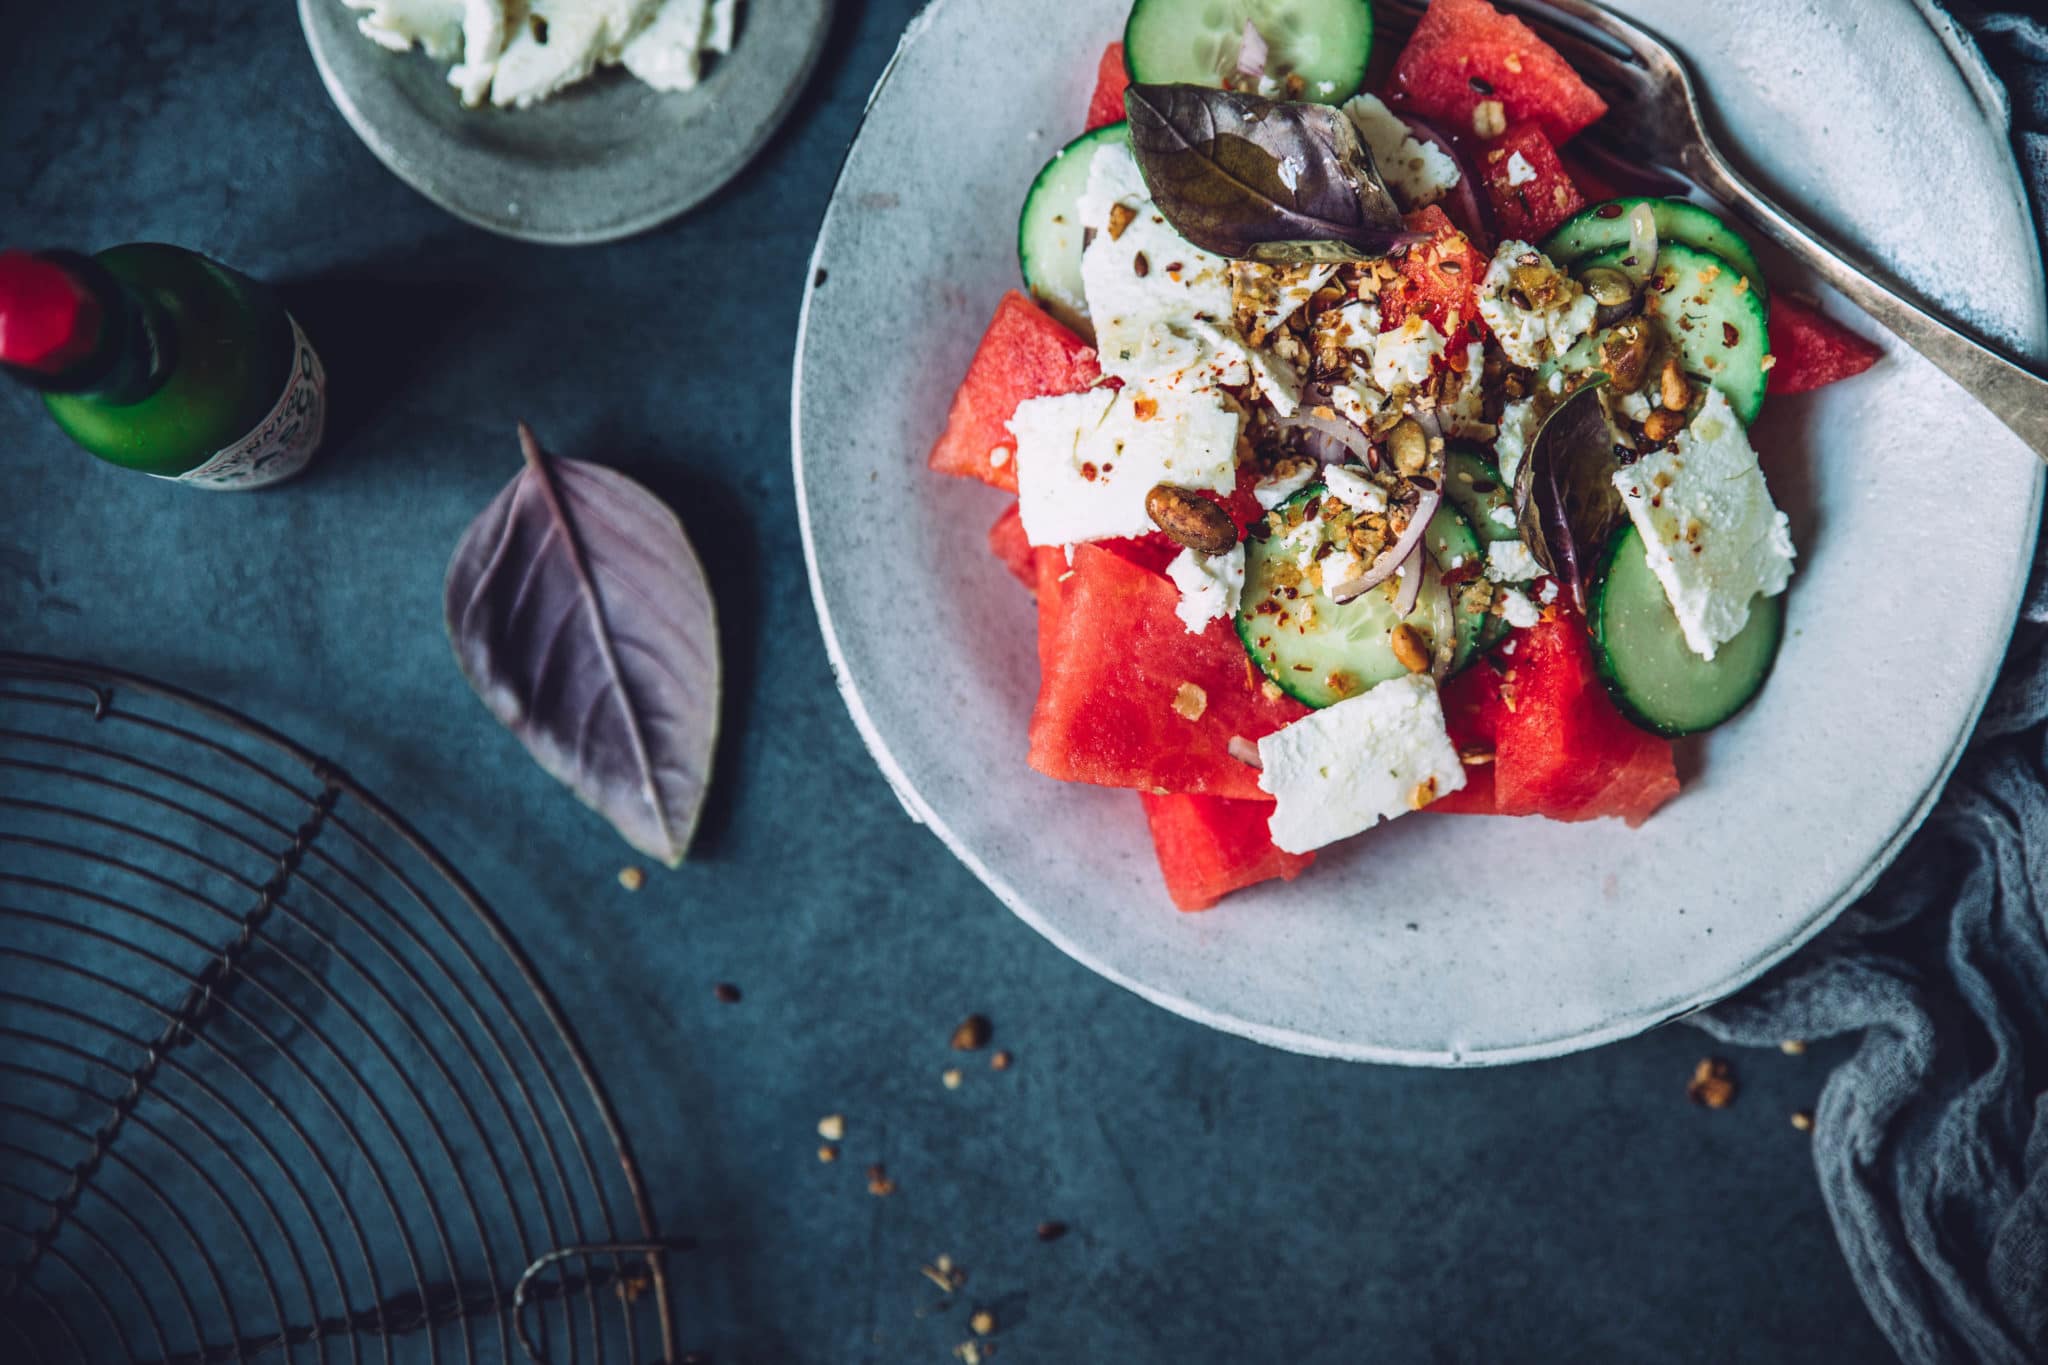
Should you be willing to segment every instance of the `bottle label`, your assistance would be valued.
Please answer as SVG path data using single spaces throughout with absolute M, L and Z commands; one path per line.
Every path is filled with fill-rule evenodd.
M 326 412 L 326 375 L 317 354 L 293 318 L 294 363 L 280 399 L 269 414 L 246 435 L 187 472 L 176 476 L 176 481 L 213 491 L 244 491 L 266 487 L 292 477 L 307 465 L 323 437 Z

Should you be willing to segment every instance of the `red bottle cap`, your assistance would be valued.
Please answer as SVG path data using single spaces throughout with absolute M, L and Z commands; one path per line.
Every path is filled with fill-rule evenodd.
M 50 375 L 61 373 L 89 357 L 100 342 L 103 312 L 97 297 L 64 266 L 24 251 L 0 251 L 0 363 Z

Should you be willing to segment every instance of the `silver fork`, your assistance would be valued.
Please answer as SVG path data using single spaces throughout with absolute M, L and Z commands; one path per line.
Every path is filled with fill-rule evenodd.
M 1674 168 L 1733 209 L 1948 375 L 1993 413 L 2043 459 L 2048 459 L 2048 381 L 2018 360 L 1973 337 L 1914 300 L 1886 274 L 1808 229 L 1755 187 L 1726 160 L 1708 134 L 1690 71 L 1678 53 L 1637 25 L 1588 0 L 1505 0 L 1505 5 L 1538 30 L 1610 104 L 1610 114 L 1583 135 L 1614 155 L 1633 163 Z M 1424 6 L 1416 0 L 1378 0 L 1375 9 L 1380 38 L 1399 41 L 1420 17 Z M 1560 14 L 1613 42 L 1616 51 L 1559 21 Z

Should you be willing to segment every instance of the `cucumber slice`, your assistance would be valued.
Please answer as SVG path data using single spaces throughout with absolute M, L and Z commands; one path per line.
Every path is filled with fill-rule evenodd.
M 1739 286 L 1739 272 L 1719 256 L 1677 243 L 1661 245 L 1645 297 L 1644 311 L 1662 331 L 1689 373 L 1706 379 L 1722 391 L 1745 426 L 1754 421 L 1765 399 L 1767 376 L 1763 362 L 1770 349 L 1764 301 L 1751 289 Z M 1559 363 L 1567 371 L 1599 368 L 1597 335 L 1581 340 Z M 1617 265 L 1629 249 L 1625 245 L 1583 257 L 1574 270 Z
M 1447 489 L 1447 502 L 1439 508 L 1425 533 L 1424 545 L 1442 575 L 1457 571 L 1469 575 L 1446 589 L 1451 593 L 1456 639 L 1450 672 L 1460 672 L 1478 654 L 1493 599 L 1493 588 L 1483 575 L 1484 556 L 1483 543 Z
M 1782 636 L 1783 597 L 1760 597 L 1752 601 L 1749 622 L 1735 638 L 1720 647 L 1712 661 L 1703 660 L 1688 647 L 1661 584 L 1649 566 L 1645 544 L 1632 524 L 1615 540 L 1595 594 L 1591 614 L 1601 675 L 1618 704 L 1638 725 L 1673 738 L 1699 732 L 1726 722 L 1757 694 L 1770 673 Z
M 1278 80 L 1297 74 L 1306 82 L 1301 99 L 1323 103 L 1340 103 L 1358 91 L 1371 53 L 1374 18 L 1369 0 L 1135 0 L 1124 32 L 1126 63 L 1134 83 L 1221 86 L 1235 70 L 1246 21 L 1252 21 L 1269 46 L 1266 74 Z
M 1410 671 L 1393 652 L 1390 632 L 1403 621 L 1419 633 L 1425 648 L 1433 651 L 1439 609 L 1450 610 L 1456 629 L 1452 667 L 1462 667 L 1477 651 L 1492 595 L 1445 587 L 1439 575 L 1454 562 L 1470 563 L 1479 553 L 1478 542 L 1455 509 L 1443 507 L 1425 532 L 1424 545 L 1438 571 L 1427 576 L 1413 611 L 1403 619 L 1394 615 L 1392 582 L 1339 605 L 1301 574 L 1298 557 L 1309 540 L 1301 531 L 1247 539 L 1246 579 L 1235 629 L 1253 661 L 1280 689 L 1311 707 L 1326 707 Z M 1332 514 L 1320 512 L 1312 522 L 1317 543 L 1348 532 L 1352 516 L 1347 510 Z M 1274 511 L 1279 518 L 1326 499 L 1322 484 L 1302 490 Z
M 1482 452 L 1470 446 L 1452 445 L 1447 453 L 1445 494 L 1450 504 L 1461 513 L 1482 547 L 1498 541 L 1519 539 L 1514 513 L 1513 489 L 1505 484 L 1494 462 Z M 1496 511 L 1505 513 L 1505 521 L 1495 517 Z
M 1541 247 L 1545 254 L 1560 265 L 1571 266 L 1596 253 L 1627 245 L 1630 239 L 1630 213 L 1637 205 L 1650 204 L 1661 242 L 1677 242 L 1720 257 L 1750 282 L 1748 288 L 1767 301 L 1768 291 L 1761 265 L 1748 241 L 1720 217 L 1706 209 L 1683 200 L 1635 197 L 1617 199 L 1587 208 L 1563 223 Z
M 1128 123 L 1119 122 L 1089 131 L 1067 144 L 1042 168 L 1028 191 L 1019 223 L 1018 244 L 1021 270 L 1027 289 L 1058 321 L 1084 335 L 1092 337 L 1082 280 L 1083 229 L 1079 219 L 1078 202 L 1087 187 L 1090 165 L 1097 150 L 1127 137 Z

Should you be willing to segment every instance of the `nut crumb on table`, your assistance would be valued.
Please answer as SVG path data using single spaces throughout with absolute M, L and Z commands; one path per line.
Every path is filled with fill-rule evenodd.
M 1723 1109 L 1733 1102 L 1738 1091 L 1732 1067 L 1724 1058 L 1707 1058 L 1700 1061 L 1687 1088 L 1688 1097 L 1696 1104 L 1712 1109 Z

